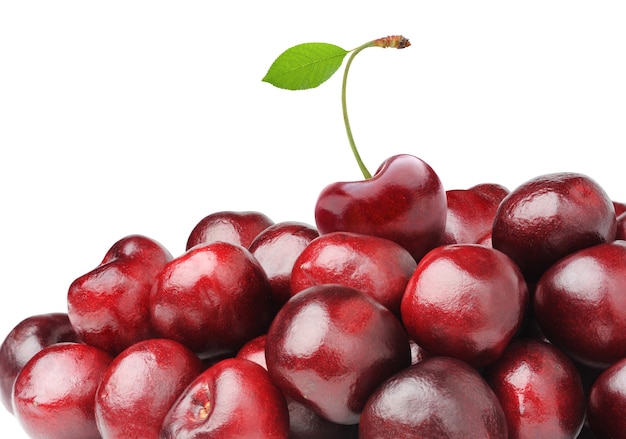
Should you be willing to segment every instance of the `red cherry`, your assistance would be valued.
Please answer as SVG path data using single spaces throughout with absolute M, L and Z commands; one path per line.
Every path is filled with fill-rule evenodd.
M 626 240 L 626 212 L 624 212 L 618 216 L 616 220 L 617 222 L 617 226 L 616 239 L 622 240 Z
M 348 438 L 350 434 L 354 432 L 354 427 L 335 423 L 323 418 L 305 405 L 289 397 L 286 397 L 289 414 L 290 431 L 289 436 L 290 439 L 315 439 L 319 438 L 330 439 L 344 439 Z M 266 341 L 267 335 L 262 335 L 251 340 L 243 346 L 237 354 L 235 358 L 241 358 L 250 360 L 260 365 L 267 370 L 267 365 L 265 351 Z
M 25 365 L 34 355 L 47 346 L 62 342 L 78 342 L 78 336 L 72 326 L 66 313 L 51 313 L 47 314 L 35 315 L 26 318 L 16 325 L 5 338 L 0 347 L 0 398 L 5 407 L 12 414 L 13 410 L 11 399 L 12 388 L 18 374 Z
M 94 415 L 94 397 L 102 378 L 113 359 L 110 354 L 95 347 L 79 343 L 64 342 L 51 345 L 40 350 L 27 363 L 16 378 L 13 390 L 13 400 L 15 415 L 25 432 L 32 438 L 63 439 L 71 438 L 92 439 L 100 439 L 100 435 Z
M 177 397 L 204 369 L 201 361 L 192 351 L 175 341 L 164 339 L 151 339 L 134 344 L 117 356 L 106 371 L 95 395 L 95 412 L 97 425 L 103 438 L 157 438 L 164 418 Z
M 221 361 L 207 369 L 192 381 L 173 404 L 163 422 L 160 437 L 164 439 L 192 439 L 196 438 L 235 439 L 289 439 L 289 416 L 286 401 L 282 393 L 271 380 L 266 370 L 254 362 L 240 358 L 229 358 Z
M 607 194 L 593 179 L 581 174 L 564 172 L 539 176 L 521 185 L 504 198 L 500 204 L 493 223 L 492 240 L 493 247 L 504 252 L 516 262 L 529 281 L 536 282 L 544 271 L 561 258 L 578 250 L 615 239 L 616 221 L 614 206 Z
M 371 392 L 384 380 L 398 371 L 410 365 L 411 353 L 407 336 L 400 322 L 389 310 L 367 295 L 346 285 L 324 284 L 306 289 L 292 297 L 277 314 L 267 334 L 266 347 L 267 366 L 271 377 L 286 395 L 310 408 L 324 418 L 336 423 L 349 425 L 358 423 L 361 410 Z
M 594 435 L 600 439 L 609 438 L 624 438 L 626 430 L 626 418 L 623 413 L 626 413 L 626 357 L 613 364 L 601 373 L 592 384 L 588 398 L 587 405 L 587 415 L 589 426 Z
M 359 181 L 334 183 L 326 187 L 319 196 L 315 208 L 315 221 L 320 234 L 341 231 L 377 236 L 397 242 L 409 251 L 415 260 L 419 260 L 425 253 L 439 244 L 444 232 L 446 217 L 446 201 L 445 192 L 438 177 L 430 166 L 415 156 L 403 154 L 394 156 L 385 161 L 371 178 Z
M 535 318 L 546 337 L 554 344 L 581 362 L 593 367 L 605 368 L 626 356 L 626 302 L 623 295 L 626 290 L 626 241 L 614 241 L 601 244 L 578 251 L 564 258 L 551 267 L 542 277 L 537 284 L 534 296 L 534 308 Z
M 509 438 L 576 438 L 584 423 L 586 398 L 578 371 L 572 360 L 556 347 L 551 344 L 531 339 L 517 339 L 512 341 L 500 358 L 485 369 L 484 375 L 500 401 L 506 416 L 509 433 Z
M 203 244 L 220 241 L 236 244 L 248 248 L 251 243 L 258 234 L 268 227 L 274 224 L 272 220 L 263 213 L 252 211 L 222 211 L 215 212 L 205 217 L 196 224 L 189 235 L 186 246 L 187 250 L 199 244 Z
M 141 235 L 131 235 L 119 240 L 109 249 L 100 265 L 73 281 L 69 288 L 67 297 L 68 315 L 72 325 L 83 342 L 107 351 L 115 355 L 136 342 L 153 337 L 154 333 L 150 320 L 148 305 L 149 295 L 157 274 L 173 256 L 158 242 Z
M 215 242 L 196 246 L 170 261 L 156 277 L 155 285 L 150 297 L 150 313 L 155 330 L 160 337 L 173 339 L 187 346 L 204 359 L 233 355 L 249 340 L 266 332 L 274 312 L 269 282 L 261 266 L 248 250 L 241 246 L 225 242 Z
M 447 206 L 447 215 L 446 226 L 442 244 L 473 243 L 479 243 L 485 239 L 485 235 L 491 233 L 493 221 L 497 209 L 502 199 L 508 194 L 508 190 L 499 185 L 491 184 L 482 184 L 463 190 L 446 190 Z
M 505 415 L 495 394 L 478 372 L 463 361 L 449 357 L 432 357 L 398 372 L 381 384 L 369 398 L 363 410 L 359 426 L 359 439 L 402 438 L 481 438 L 501 439 L 507 437 L 507 428 Z
M 432 355 L 445 355 L 461 359 L 476 367 L 481 367 L 497 359 L 521 326 L 529 298 L 527 286 L 518 268 L 508 256 L 498 250 L 474 244 L 458 244 L 438 247 L 430 252 L 421 260 L 407 286 L 401 305 L 402 320 L 411 338 Z
M 272 289 L 273 300 L 278 310 L 292 295 L 291 278 L 294 262 L 311 241 L 319 236 L 318 230 L 308 224 L 297 222 L 282 222 L 270 226 L 260 233 L 249 246 L 249 250 L 261 265 L 266 273 Z
M 325 284 L 341 284 L 353 287 L 367 294 L 392 311 L 396 316 L 400 317 L 400 304 L 405 288 L 417 265 L 414 259 L 406 249 L 392 241 L 374 236 L 343 232 L 332 232 L 316 238 L 304 249 L 294 263 L 291 276 L 291 290 L 294 295 L 311 286 Z

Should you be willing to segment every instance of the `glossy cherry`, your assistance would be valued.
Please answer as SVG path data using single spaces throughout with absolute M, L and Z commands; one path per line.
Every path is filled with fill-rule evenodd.
M 272 290 L 272 294 L 276 308 L 280 308 L 293 294 L 291 287 L 291 278 L 294 262 L 311 241 L 319 236 L 317 229 L 308 224 L 292 221 L 273 224 L 260 232 L 250 245 L 249 249 L 252 254 L 262 266 L 268 278 Z
M 402 320 L 411 338 L 432 355 L 445 355 L 461 359 L 476 367 L 482 367 L 498 358 L 521 326 L 529 300 L 528 288 L 519 269 L 507 255 L 495 249 L 475 244 L 458 244 L 438 247 L 427 254 L 419 263 L 407 286 L 401 305 Z
M 252 211 L 220 211 L 209 214 L 198 222 L 191 231 L 186 244 L 187 250 L 199 244 L 204 244 L 218 241 L 222 241 L 243 246 L 247 248 L 258 234 L 266 228 L 275 223 L 266 215 L 260 212 Z
M 287 396 L 286 398 L 289 415 L 289 439 L 316 439 L 320 438 L 329 439 L 347 439 L 356 434 L 355 426 L 338 424 L 330 421 L 322 417 L 305 405 Z M 260 365 L 267 370 L 267 365 L 265 353 L 266 340 L 267 336 L 265 334 L 251 340 L 243 346 L 235 357 L 246 359 L 254 362 Z
M 339 424 L 356 424 L 366 400 L 374 389 L 386 379 L 398 371 L 410 365 L 411 355 L 408 338 L 400 322 L 389 310 L 369 296 L 351 287 L 334 284 L 324 284 L 306 289 L 292 297 L 279 311 L 268 331 L 266 343 L 266 361 L 270 376 L 286 395 L 305 405 L 326 419 Z
M 189 347 L 203 359 L 233 355 L 249 340 L 266 332 L 274 312 L 270 285 L 264 270 L 248 250 L 241 246 L 226 242 L 214 242 L 193 247 L 167 264 L 157 276 L 150 298 L 150 314 L 154 328 L 160 337 L 173 339 Z
M 586 399 L 582 382 L 575 364 L 571 359 L 556 347 L 548 343 L 526 338 L 513 340 L 499 359 L 484 370 L 485 378 L 498 397 L 507 418 L 509 439 L 559 439 L 575 439 L 582 428 L 585 419 Z
M 626 212 L 623 212 L 618 216 L 616 220 L 617 224 L 616 239 L 625 240 L 626 240 Z
M 475 243 L 480 243 L 484 241 L 486 236 L 491 234 L 493 221 L 495 214 L 500 202 L 510 192 L 501 185 L 484 183 L 467 189 L 446 190 L 447 208 L 447 215 L 446 226 L 442 244 Z
M 502 200 L 495 216 L 492 233 L 492 246 L 502 251 L 514 260 L 529 281 L 536 282 L 546 269 L 560 259 L 578 250 L 604 242 L 612 241 L 616 234 L 616 217 L 613 203 L 606 193 L 596 181 L 583 174 L 562 172 L 538 176 L 526 182 L 514 190 Z
M 181 393 L 204 369 L 202 362 L 192 351 L 175 341 L 164 339 L 152 339 L 139 342 L 128 348 L 117 356 L 106 371 L 95 395 L 95 412 L 97 426 L 104 438 L 158 438 L 163 420 L 173 403 Z
M 402 438 L 443 438 L 454 439 L 483 438 L 500 439 L 507 438 L 507 427 L 505 415 L 495 394 L 478 372 L 466 363 L 454 358 L 441 356 L 426 359 L 397 373 L 381 384 L 369 398 L 363 410 L 359 426 L 359 439 Z
M 534 311 L 537 322 L 548 340 L 582 363 L 599 368 L 605 368 L 626 356 L 626 302 L 623 295 L 626 290 L 626 241 L 619 240 L 583 249 L 562 259 L 551 267 L 538 282 L 534 295 Z
M 64 342 L 44 347 L 30 359 L 17 376 L 13 390 L 14 415 L 30 438 L 51 439 L 65 439 L 70 438 L 97 439 L 101 437 L 94 415 L 94 397 L 101 381 L 113 358 L 110 354 L 95 347 L 80 343 Z
M 9 412 L 13 413 L 11 398 L 13 385 L 16 377 L 25 365 L 34 355 L 47 346 L 62 342 L 78 342 L 78 336 L 72 326 L 66 313 L 48 313 L 26 317 L 20 322 L 7 334 L 0 347 L 0 398 L 5 407 Z
M 315 208 L 315 219 L 317 228 L 321 234 L 337 231 L 343 231 L 376 236 L 395 241 L 407 249 L 416 260 L 440 243 L 444 233 L 446 218 L 446 201 L 445 192 L 439 177 L 429 165 L 415 156 L 403 154 L 391 157 L 385 161 L 371 178 L 358 181 L 333 183 L 324 188 L 318 198 Z
M 286 401 L 280 389 L 273 383 L 265 369 L 257 363 L 241 358 L 229 358 L 218 362 L 206 370 L 190 383 L 173 404 L 163 422 L 160 437 L 164 439 L 237 439 L 241 438 L 258 439 L 289 439 L 289 415 Z
M 622 438 L 626 437 L 626 418 L 623 413 L 626 413 L 626 357 L 616 362 L 601 373 L 593 383 L 590 390 L 588 398 L 587 412 L 589 428 L 598 439 Z
M 367 294 L 392 311 L 395 315 L 400 316 L 400 304 L 405 288 L 417 265 L 415 260 L 405 248 L 390 240 L 374 236 L 345 232 L 332 232 L 316 238 L 301 253 L 294 263 L 291 276 L 291 289 L 293 295 L 311 286 L 325 284 L 341 284 L 353 287 Z
M 82 341 L 115 355 L 136 342 L 155 336 L 151 323 L 148 308 L 149 296 L 157 274 L 173 256 L 157 241 L 141 235 L 130 235 L 119 240 L 109 249 L 100 265 L 72 282 L 67 293 L 68 315 L 72 325 Z

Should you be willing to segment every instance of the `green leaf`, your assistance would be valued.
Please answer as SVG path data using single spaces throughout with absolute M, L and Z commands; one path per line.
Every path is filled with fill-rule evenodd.
M 340 67 L 348 51 L 338 46 L 326 43 L 304 43 L 292 47 L 283 52 L 272 64 L 263 80 L 279 88 L 291 90 L 301 90 L 315 88 L 330 78 Z

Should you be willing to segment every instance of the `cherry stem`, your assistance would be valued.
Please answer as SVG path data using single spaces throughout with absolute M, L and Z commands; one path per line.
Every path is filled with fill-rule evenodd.
M 366 43 L 354 49 L 347 61 L 344 71 L 342 86 L 342 110 L 346 132 L 353 154 L 358 164 L 365 179 L 373 177 L 363 162 L 356 146 L 350 125 L 347 108 L 347 101 L 346 97 L 348 73 L 353 60 L 358 53 L 367 48 L 372 47 L 379 47 L 386 48 L 391 47 L 401 49 L 411 46 L 409 40 L 399 35 L 380 38 Z

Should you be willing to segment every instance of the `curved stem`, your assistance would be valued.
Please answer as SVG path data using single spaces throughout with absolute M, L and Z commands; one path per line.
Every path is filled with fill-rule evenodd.
M 353 50 L 353 51 L 347 61 L 344 72 L 342 84 L 342 93 L 341 97 L 342 101 L 342 110 L 346 132 L 353 154 L 358 164 L 365 179 L 371 178 L 371 174 L 366 167 L 361 158 L 354 140 L 348 116 L 346 94 L 348 73 L 352 62 L 355 56 L 360 52 L 366 48 L 374 46 L 374 41 L 371 41 Z
M 393 48 L 402 49 L 410 46 L 410 41 L 401 35 L 392 35 L 367 42 L 353 50 L 347 61 L 344 72 L 342 86 L 342 109 L 345 127 L 349 142 L 354 156 L 366 180 L 372 176 L 364 164 L 356 147 L 349 121 L 347 107 L 346 99 L 347 79 L 349 70 L 354 57 L 363 50 L 369 47 Z

